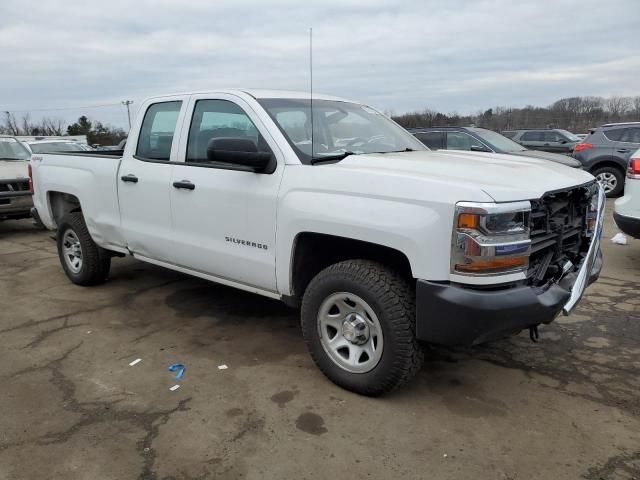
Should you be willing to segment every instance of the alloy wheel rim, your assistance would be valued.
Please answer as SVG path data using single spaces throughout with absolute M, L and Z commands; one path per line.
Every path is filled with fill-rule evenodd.
M 339 292 L 331 295 L 324 300 L 319 309 L 317 318 L 319 337 L 323 348 L 334 364 L 351 373 L 365 373 L 372 370 L 380 361 L 383 349 L 383 337 L 381 325 L 375 313 L 368 303 L 358 296 L 347 292 Z
M 70 270 L 74 273 L 79 273 L 82 268 L 83 262 L 82 248 L 78 237 L 73 230 L 68 230 L 63 234 L 62 247 L 62 251 L 65 263 Z
M 615 189 L 617 185 L 617 179 L 613 173 L 607 172 L 603 172 L 598 174 L 596 178 L 599 183 L 603 186 L 605 193 L 609 193 Z

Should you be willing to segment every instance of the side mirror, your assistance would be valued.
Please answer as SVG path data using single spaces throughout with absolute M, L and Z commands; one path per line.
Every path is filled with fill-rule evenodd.
M 242 166 L 256 173 L 271 173 L 275 170 L 276 162 L 271 152 L 258 152 L 255 142 L 247 138 L 212 138 L 207 145 L 207 160 L 210 162 L 216 162 Z
M 490 152 L 490 150 L 480 145 L 471 145 L 470 150 L 470 151 L 481 152 Z

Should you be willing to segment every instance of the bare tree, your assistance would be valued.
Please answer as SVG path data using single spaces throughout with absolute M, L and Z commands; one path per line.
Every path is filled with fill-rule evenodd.
M 632 102 L 633 104 L 633 110 L 632 108 L 634 120 L 639 121 L 640 121 L 640 96 L 635 96 L 637 97 L 634 97 Z
M 625 113 L 630 109 L 631 102 L 629 97 L 622 97 L 614 96 L 609 98 L 606 103 L 607 109 L 611 116 L 613 120 L 620 120 Z
M 6 132 L 11 135 L 19 135 L 20 133 L 17 120 L 15 116 L 12 112 L 6 111 L 5 114 L 5 122 L 4 127 Z

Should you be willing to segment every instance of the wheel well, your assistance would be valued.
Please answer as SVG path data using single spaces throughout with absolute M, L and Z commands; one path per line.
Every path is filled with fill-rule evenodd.
M 301 298 L 308 285 L 315 275 L 328 266 L 338 262 L 350 259 L 364 259 L 377 261 L 391 267 L 407 278 L 413 278 L 410 263 L 407 257 L 401 252 L 392 248 L 368 242 L 337 236 L 307 232 L 297 235 L 294 244 L 294 252 L 292 261 L 291 282 L 295 304 Z
M 611 167 L 616 169 L 621 172 L 624 177 L 625 171 L 625 170 L 622 166 L 617 163 L 613 161 L 607 160 L 605 160 L 597 163 L 590 168 L 590 172 L 594 172 L 599 169 L 605 167 Z
M 50 208 L 54 220 L 57 226 L 64 216 L 69 213 L 82 211 L 79 199 L 73 195 L 61 192 L 49 192 L 48 195 Z

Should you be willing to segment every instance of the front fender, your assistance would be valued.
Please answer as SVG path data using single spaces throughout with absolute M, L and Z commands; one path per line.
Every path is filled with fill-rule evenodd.
M 448 280 L 450 243 L 453 213 L 451 205 L 440 203 L 429 205 L 398 199 L 383 198 L 372 195 L 308 190 L 295 190 L 287 193 L 280 201 L 278 212 L 276 277 L 279 292 L 287 295 L 292 293 L 291 276 L 295 239 L 300 233 L 307 232 L 323 234 L 364 241 L 392 248 L 401 252 L 408 258 L 414 277 L 441 280 Z

